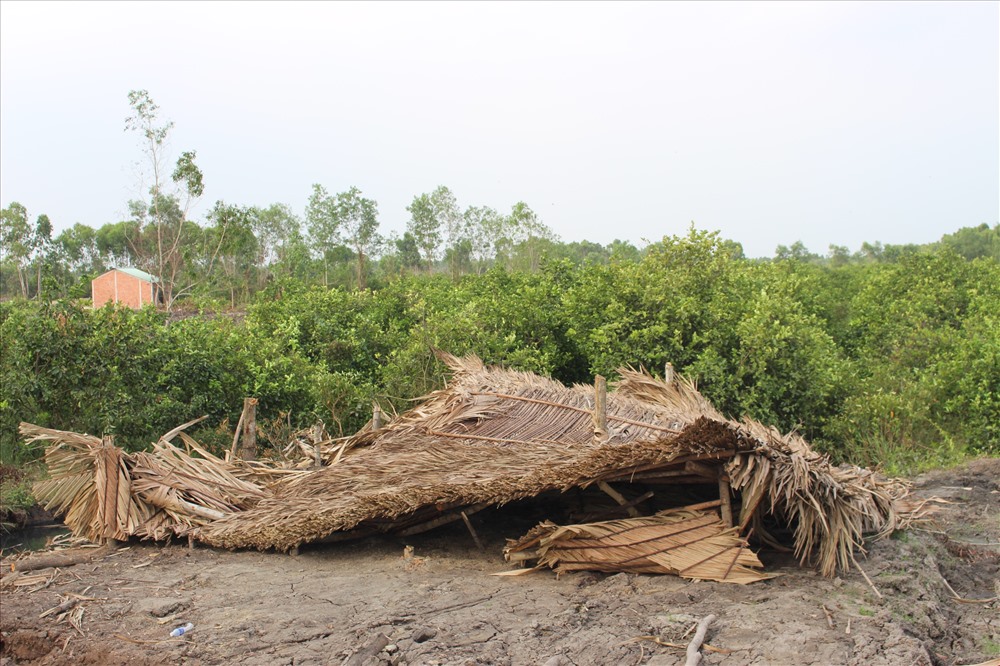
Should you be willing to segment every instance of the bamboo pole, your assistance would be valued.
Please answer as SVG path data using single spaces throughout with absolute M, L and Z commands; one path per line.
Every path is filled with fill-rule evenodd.
M 378 403 L 373 403 L 372 430 L 376 431 L 382 428 L 383 422 L 383 413 Z
M 606 378 L 598 374 L 595 378 L 595 405 L 593 415 L 594 436 L 598 441 L 603 442 L 608 440 L 609 436 L 607 421 L 607 410 L 606 406 L 607 396 Z

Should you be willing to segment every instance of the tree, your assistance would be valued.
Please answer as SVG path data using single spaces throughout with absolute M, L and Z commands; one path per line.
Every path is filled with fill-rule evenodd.
M 143 252 L 142 259 L 156 276 L 166 305 L 169 310 L 178 294 L 178 282 L 184 262 L 183 244 L 187 218 L 191 206 L 204 193 L 203 175 L 195 163 L 196 153 L 192 151 L 182 152 L 168 181 L 166 174 L 166 142 L 174 123 L 167 121 L 161 124 L 158 115 L 159 109 L 146 90 L 133 90 L 127 95 L 133 113 L 126 119 L 125 130 L 139 133 L 146 162 L 149 200 L 129 203 L 134 213 L 145 207 L 146 214 L 137 217 L 140 235 L 147 224 L 152 227 L 153 243 L 152 252 Z M 135 239 L 135 248 L 144 246 Z
M 950 247 L 967 259 L 973 259 L 981 257 L 990 257 L 1000 261 L 1000 225 L 995 225 L 991 228 L 984 223 L 977 227 L 964 227 L 953 233 L 944 235 L 939 243 L 945 246 Z
M 507 220 L 507 225 L 510 235 L 510 239 L 517 248 L 525 263 L 524 268 L 530 272 L 538 271 L 542 247 L 559 239 L 545 224 L 540 221 L 536 213 L 524 202 L 520 201 L 514 204 Z
M 205 276 L 210 277 L 216 265 L 221 267 L 223 275 L 220 286 L 229 290 L 230 304 L 235 308 L 237 291 L 242 289 L 245 296 L 248 296 L 253 274 L 259 254 L 258 242 L 253 230 L 257 209 L 227 204 L 219 200 L 207 216 L 211 224 L 204 234 L 207 248 L 211 248 Z
M 402 238 L 397 238 L 394 242 L 396 249 L 398 261 L 401 268 L 416 271 L 420 266 L 421 261 L 420 250 L 415 238 L 410 232 L 405 232 Z
M 337 245 L 348 245 L 354 251 L 356 263 L 357 288 L 364 289 L 366 285 L 364 273 L 365 257 L 381 244 L 381 238 L 378 233 L 377 203 L 373 200 L 363 197 L 361 191 L 355 186 L 332 197 L 322 185 L 315 184 L 307 208 L 306 215 L 310 232 L 315 248 L 322 253 L 324 261 L 324 285 L 328 286 L 328 259 L 330 250 Z
M 306 219 L 311 243 L 313 248 L 323 260 L 324 270 L 324 286 L 329 286 L 329 252 L 339 239 L 339 227 L 340 219 L 338 215 L 336 198 L 330 196 L 326 189 L 321 184 L 314 184 L 312 194 L 309 199 L 306 210 Z
M 478 274 L 482 274 L 490 262 L 494 261 L 497 255 L 497 249 L 504 237 L 506 227 L 504 218 L 495 210 L 489 207 L 480 207 L 470 206 L 464 213 L 465 234 L 471 243 L 471 258 L 475 262 Z
M 422 194 L 415 197 L 406 210 L 412 215 L 407 224 L 407 231 L 414 239 L 424 256 L 428 272 L 432 270 L 441 241 L 441 222 L 435 213 L 434 204 L 430 194 Z
M 849 263 L 851 255 L 849 249 L 845 246 L 840 246 L 830 243 L 828 256 L 830 261 L 830 266 L 837 267 L 845 265 Z
M 812 254 L 801 241 L 796 241 L 789 247 L 782 245 L 778 245 L 775 251 L 775 258 L 780 260 L 813 261 L 818 260 L 818 255 Z
M 37 279 L 36 296 L 41 299 L 42 287 L 42 269 L 53 249 L 52 228 L 52 223 L 47 215 L 43 214 L 37 218 L 32 240 L 32 247 L 36 269 Z
M 0 211 L 0 254 L 0 264 L 5 260 L 11 261 L 16 269 L 22 297 L 28 298 L 27 282 L 25 272 L 32 249 L 32 233 L 28 221 L 28 214 L 26 208 L 18 202 L 12 202 L 8 207 Z
M 337 195 L 335 213 L 338 219 L 339 237 L 354 250 L 356 256 L 357 282 L 358 289 L 366 289 L 366 282 L 364 272 L 365 255 L 370 253 L 381 244 L 381 238 L 378 233 L 377 204 L 374 200 L 363 197 L 357 186 Z
M 448 256 L 448 262 L 452 274 L 452 278 L 457 280 L 460 272 L 462 251 L 460 247 L 466 237 L 462 214 L 455 198 L 450 189 L 444 186 L 439 186 L 430 195 L 431 204 L 438 228 L 444 232 L 445 238 L 445 249 Z
M 257 263 L 262 268 L 269 267 L 286 261 L 289 246 L 295 238 L 300 237 L 301 222 L 288 205 L 277 203 L 265 208 L 258 209 L 252 220 L 253 224 L 253 231 L 257 239 L 259 254 Z

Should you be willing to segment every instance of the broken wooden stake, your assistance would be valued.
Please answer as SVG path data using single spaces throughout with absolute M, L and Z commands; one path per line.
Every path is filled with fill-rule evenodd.
M 255 398 L 244 398 L 243 414 L 241 417 L 242 427 L 240 453 L 240 457 L 244 460 L 255 460 L 257 455 L 256 432 L 256 406 L 259 401 Z

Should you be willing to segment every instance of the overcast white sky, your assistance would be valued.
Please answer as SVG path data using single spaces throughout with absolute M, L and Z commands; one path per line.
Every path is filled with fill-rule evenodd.
M 120 219 L 138 189 L 133 166 L 141 157 L 136 136 L 124 133 L 128 90 L 145 88 L 175 125 L 171 151 L 196 150 L 207 186 L 196 219 L 220 199 L 240 205 L 286 203 L 301 214 L 314 182 L 334 193 L 355 185 L 379 203 L 383 232 L 404 230 L 412 196 L 447 184 L 463 206 L 485 204 L 504 211 L 523 199 L 566 241 L 652 240 L 686 232 L 691 222 L 742 243 L 748 256 L 770 256 L 777 245 L 798 241 L 823 254 L 831 242 L 857 249 L 863 241 L 926 243 L 960 227 L 1000 222 L 1000 6 L 997 2 L 681 3 L 295 3 L 5 2 L 0 10 L 0 205 L 20 201 L 33 217 L 46 212 L 58 230 L 79 221 L 95 227 Z

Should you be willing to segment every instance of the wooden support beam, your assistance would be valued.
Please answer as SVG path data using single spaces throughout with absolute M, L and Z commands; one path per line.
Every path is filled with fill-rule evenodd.
M 682 510 L 695 511 L 708 509 L 717 507 L 721 505 L 721 500 L 713 500 L 700 503 L 679 507 L 675 510 Z
M 664 381 L 668 384 L 672 384 L 675 380 L 675 372 L 672 363 L 668 361 L 665 365 L 664 374 Z
M 627 501 L 619 492 L 615 490 L 607 483 L 603 481 L 598 482 L 598 487 L 613 499 L 620 505 L 627 510 L 628 514 L 632 517 L 639 517 L 641 514 L 636 510 L 634 506 Z
M 694 461 L 689 461 L 685 463 L 685 470 L 690 473 L 702 476 L 711 479 L 716 479 L 719 475 L 719 468 Z
M 468 507 L 460 511 L 445 514 L 436 518 L 412 526 L 395 533 L 401 536 L 409 536 L 425 532 L 445 524 L 462 519 L 463 514 L 467 516 L 477 512 L 489 506 L 489 503 L 483 503 Z
M 628 511 L 633 507 L 653 497 L 655 492 L 649 491 L 625 504 L 609 510 L 590 515 L 585 522 L 596 522 L 612 518 L 619 514 L 623 510 Z
M 719 471 L 718 484 L 721 504 L 720 509 L 722 519 L 726 527 L 733 527 L 733 518 L 730 483 L 724 473 L 724 471 L 720 466 Z
M 594 435 L 595 439 L 601 442 L 607 441 L 609 437 L 609 433 L 607 423 L 607 411 L 606 407 L 607 393 L 606 378 L 600 375 L 595 376 L 595 405 L 593 415 L 593 421 Z
M 371 428 L 374 432 L 382 428 L 383 422 L 383 413 L 378 403 L 373 403 L 373 407 L 372 426 Z

